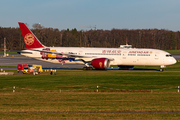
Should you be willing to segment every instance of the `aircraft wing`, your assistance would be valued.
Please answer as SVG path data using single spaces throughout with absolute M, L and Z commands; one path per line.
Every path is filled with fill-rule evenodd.
M 97 56 L 89 56 L 81 55 L 70 53 L 63 53 L 50 51 L 38 50 L 34 49 L 30 49 L 30 50 L 35 51 L 46 53 L 55 54 L 59 55 L 63 55 L 74 58 L 80 58 L 78 59 L 82 60 L 82 58 L 100 58 Z M 111 61 L 115 60 L 112 58 L 111 58 L 107 58 Z
M 37 50 L 31 49 L 33 51 L 37 51 L 45 53 L 55 54 L 60 55 L 64 55 L 69 57 L 78 58 L 90 58 L 94 56 L 87 56 L 79 55 L 71 53 L 62 53 L 50 51 Z

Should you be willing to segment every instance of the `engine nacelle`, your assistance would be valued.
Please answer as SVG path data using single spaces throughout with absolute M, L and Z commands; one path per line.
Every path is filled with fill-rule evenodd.
M 96 69 L 105 69 L 110 67 L 110 60 L 106 58 L 95 58 L 97 59 L 93 59 L 92 62 L 92 66 Z
M 124 65 L 118 65 L 118 67 L 126 70 L 131 70 L 135 67 L 133 66 L 128 65 L 130 66 L 127 65 L 126 66 Z

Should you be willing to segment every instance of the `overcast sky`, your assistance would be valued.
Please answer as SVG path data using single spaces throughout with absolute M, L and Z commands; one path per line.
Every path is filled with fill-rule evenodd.
M 165 29 L 175 31 L 180 31 L 180 0 L 0 0 L 0 27 L 18 27 L 18 22 L 23 22 L 28 24 L 31 29 L 34 23 L 41 23 L 42 26 L 46 27 L 57 28 L 60 30 L 69 28 L 70 29 L 76 28 L 79 30 L 84 29 L 89 30 L 80 26 L 87 26 L 96 27 L 97 29 L 110 30 L 114 28 L 121 29 L 155 29 L 153 28 L 161 29 Z

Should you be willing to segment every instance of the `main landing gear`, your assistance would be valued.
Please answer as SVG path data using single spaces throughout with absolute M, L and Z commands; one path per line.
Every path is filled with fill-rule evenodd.
M 87 67 L 83 67 L 83 70 L 92 70 L 94 68 L 90 67 L 91 66 L 87 63 L 84 65 Z
M 92 70 L 92 67 L 83 67 L 83 70 Z

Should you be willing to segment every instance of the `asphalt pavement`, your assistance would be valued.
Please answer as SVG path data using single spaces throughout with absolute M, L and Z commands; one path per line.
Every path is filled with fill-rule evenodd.
M 84 66 L 85 65 L 77 64 L 63 64 L 63 65 L 60 63 L 52 63 L 39 60 L 33 59 L 34 58 L 24 57 L 3 57 L 1 58 L 0 59 L 0 66 L 17 66 L 17 64 L 28 64 L 32 65 L 33 64 L 42 65 L 44 69 L 45 68 L 83 68 Z
M 44 69 L 45 68 L 68 68 L 66 69 L 73 68 L 71 69 L 76 68 L 82 68 L 86 65 L 76 64 L 69 64 L 53 63 L 47 62 L 39 60 L 33 59 L 35 58 L 23 57 L 1 57 L 0 60 L 0 66 L 17 66 L 17 64 L 28 64 L 32 65 L 33 64 L 42 65 Z M 175 59 L 180 60 L 180 56 L 174 56 Z

